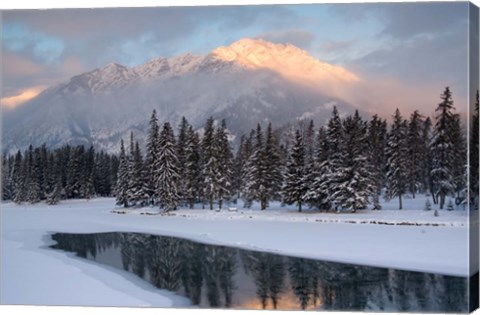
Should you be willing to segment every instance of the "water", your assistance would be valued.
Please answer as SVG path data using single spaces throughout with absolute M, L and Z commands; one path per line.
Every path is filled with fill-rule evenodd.
M 240 249 L 229 247 L 203 244 L 180 238 L 136 233 L 116 233 L 76 234 L 56 233 L 51 236 L 58 243 L 52 248 L 75 252 L 78 256 L 123 269 L 133 273 L 159 288 L 166 289 L 187 297 L 196 305 L 206 308 L 309 310 L 417 312 L 468 312 L 468 282 L 467 278 L 329 262 Z

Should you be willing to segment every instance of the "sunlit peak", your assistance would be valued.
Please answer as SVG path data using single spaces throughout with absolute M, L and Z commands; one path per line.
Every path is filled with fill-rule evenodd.
M 263 68 L 275 71 L 289 79 L 297 81 L 308 81 L 315 84 L 325 83 L 327 81 L 340 81 L 344 83 L 359 81 L 359 78 L 353 73 L 341 67 L 328 64 L 320 61 L 311 56 L 305 51 L 290 44 L 279 44 L 273 43 L 260 39 L 250 39 L 242 39 L 226 47 L 223 46 L 216 49 L 212 52 L 213 56 L 221 60 L 228 62 L 234 62 L 251 69 L 259 68 Z

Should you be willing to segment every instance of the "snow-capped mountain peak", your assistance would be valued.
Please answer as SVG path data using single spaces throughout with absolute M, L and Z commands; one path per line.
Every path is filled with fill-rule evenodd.
M 315 84 L 325 83 L 325 81 L 339 81 L 347 83 L 355 82 L 359 80 L 358 76 L 341 67 L 322 62 L 316 59 L 303 50 L 290 44 L 279 44 L 273 43 L 260 39 L 242 39 L 226 47 L 220 47 L 216 49 L 211 53 L 214 57 L 226 62 L 234 62 L 251 69 L 265 68 L 279 73 L 285 77 L 299 82 L 304 81 Z
M 349 87 L 359 80 L 357 76 L 343 68 L 318 61 L 303 50 L 289 44 L 276 44 L 257 39 L 242 39 L 226 47 L 220 47 L 206 55 L 185 54 L 170 58 L 158 57 L 136 67 L 128 67 L 115 63 L 72 77 L 69 81 L 46 90 L 25 104 L 10 112 L 6 119 L 3 137 L 4 150 L 12 152 L 33 145 L 45 143 L 53 147 L 71 143 L 93 144 L 105 150 L 117 151 L 120 138 L 126 139 L 132 130 L 140 141 L 145 138 L 146 128 L 152 109 L 156 109 L 161 121 L 170 121 L 175 126 L 183 115 L 197 128 L 201 127 L 207 117 L 212 116 L 216 119 L 226 119 L 233 136 L 239 136 L 255 126 L 257 122 L 271 121 L 280 126 L 298 117 L 307 117 L 323 120 L 330 115 L 330 109 L 324 108 L 323 104 L 334 102 L 341 111 L 352 107 L 342 96 Z

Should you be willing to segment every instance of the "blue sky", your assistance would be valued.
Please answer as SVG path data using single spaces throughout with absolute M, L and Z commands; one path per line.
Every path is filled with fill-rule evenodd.
M 187 52 L 205 54 L 219 46 L 226 45 L 244 37 L 260 38 L 279 43 L 291 43 L 307 51 L 319 60 L 342 66 L 364 78 L 392 80 L 400 84 L 426 87 L 438 90 L 437 97 L 445 85 L 450 85 L 454 93 L 460 96 L 466 94 L 468 3 L 436 3 L 327 4 L 307 5 L 276 5 L 148 8 L 39 10 L 17 10 L 3 11 L 2 59 L 4 72 L 3 89 L 7 96 L 35 86 L 47 86 L 64 81 L 73 75 L 113 62 L 131 66 L 137 65 L 159 56 L 172 56 Z

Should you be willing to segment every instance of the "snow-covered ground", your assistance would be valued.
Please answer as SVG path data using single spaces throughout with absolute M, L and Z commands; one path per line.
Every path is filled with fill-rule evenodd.
M 412 210 L 401 210 L 361 211 L 357 213 L 323 213 L 308 211 L 298 214 L 293 207 L 281 207 L 275 204 L 265 211 L 240 209 L 236 211 L 180 210 L 171 215 L 141 215 L 141 213 L 159 213 L 154 209 L 147 208 L 129 211 L 124 214 L 112 213 L 114 209 L 119 212 L 124 209 L 113 207 L 114 199 L 105 198 L 89 200 L 69 200 L 55 206 L 38 205 L 15 205 L 11 203 L 3 203 L 1 208 L 1 304 L 89 305 L 146 306 L 177 306 L 188 305 L 188 301 L 174 294 L 158 289 L 126 272 L 94 263 L 48 247 L 52 242 L 47 234 L 57 232 L 70 232 L 75 233 L 120 231 L 139 232 L 183 237 L 208 243 L 223 244 L 239 247 L 335 261 L 463 276 L 468 276 L 468 217 L 466 211 L 439 211 L 439 216 L 434 216 L 434 211 Z

